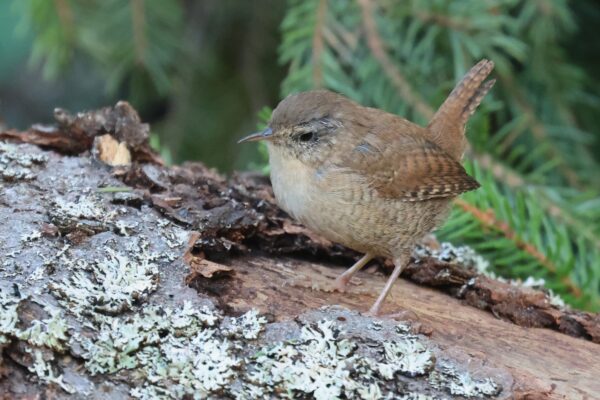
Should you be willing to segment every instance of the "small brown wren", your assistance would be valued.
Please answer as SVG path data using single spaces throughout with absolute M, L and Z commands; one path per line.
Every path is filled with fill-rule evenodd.
M 494 63 L 483 59 L 469 71 L 454 89 L 425 128 L 382 110 L 362 106 L 341 95 L 324 90 L 315 90 L 291 95 L 281 101 L 274 111 L 267 129 L 243 138 L 240 142 L 263 140 L 267 141 L 273 190 L 280 207 L 313 231 L 364 254 L 363 258 L 336 279 L 336 290 L 343 291 L 352 276 L 376 256 L 392 257 L 395 268 L 378 298 L 369 311 L 373 316 L 378 314 L 387 295 L 402 269 L 409 261 L 413 247 L 422 237 L 441 224 L 448 215 L 452 198 L 479 187 L 478 182 L 467 174 L 460 162 L 466 147 L 465 125 L 495 81 L 484 81 L 493 69 Z

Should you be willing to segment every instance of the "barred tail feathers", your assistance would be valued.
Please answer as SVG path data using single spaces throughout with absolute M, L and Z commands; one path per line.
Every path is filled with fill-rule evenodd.
M 494 62 L 484 59 L 475 65 L 456 86 L 435 114 L 427 127 L 432 136 L 431 140 L 459 161 L 464 152 L 466 145 L 466 140 L 464 136 L 464 129 L 468 119 L 474 112 L 485 96 L 495 83 L 494 79 L 484 82 L 494 68 Z

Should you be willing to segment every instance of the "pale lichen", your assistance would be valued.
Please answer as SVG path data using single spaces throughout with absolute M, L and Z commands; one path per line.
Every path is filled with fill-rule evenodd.
M 437 249 L 420 245 L 416 246 L 413 251 L 413 256 L 418 260 L 419 260 L 425 257 L 431 257 L 443 262 L 450 263 L 455 263 L 467 268 L 472 268 L 480 273 L 488 276 L 495 277 L 495 275 L 490 269 L 490 263 L 473 249 L 467 246 L 455 246 L 447 242 L 442 242 Z
M 32 354 L 32 362 L 26 366 L 40 381 L 47 383 L 55 383 L 69 393 L 73 393 L 73 388 L 64 382 L 61 374 L 57 374 L 52 363 L 54 356 L 53 352 L 42 352 L 41 349 L 47 349 L 59 352 L 65 351 L 69 338 L 67 332 L 67 323 L 62 317 L 62 311 L 49 305 L 44 305 L 43 310 L 49 314 L 48 318 L 41 320 L 33 320 L 27 328 L 18 328 L 19 318 L 18 310 L 22 301 L 30 301 L 16 296 L 10 296 L 0 289 L 0 350 L 14 341 L 20 340 L 24 345 L 24 352 Z M 49 354 L 49 359 L 44 358 L 44 354 Z
M 16 332 L 15 336 L 20 339 L 32 345 L 42 347 L 46 347 L 59 352 L 66 351 L 66 345 L 69 339 L 67 332 L 68 328 L 65 320 L 60 309 L 46 305 L 43 309 L 49 313 L 49 317 L 42 320 L 33 320 L 27 329 Z
M 0 290 L 0 350 L 3 345 L 10 343 L 10 337 L 15 335 L 16 331 L 16 325 L 18 321 L 18 316 L 17 309 L 19 305 L 19 299 L 8 295 L 4 290 Z
M 349 319 L 337 319 L 331 310 L 306 312 L 293 321 L 270 323 L 254 309 L 236 317 L 226 317 L 182 284 L 187 268 L 181 260 L 190 233 L 180 226 L 162 218 L 140 199 L 136 207 L 115 206 L 110 194 L 98 192 L 99 186 L 120 184 L 107 172 L 99 170 L 86 159 L 51 157 L 67 178 L 45 176 L 38 185 L 52 184 L 39 191 L 45 210 L 42 217 L 23 226 L 2 263 L 7 269 L 3 276 L 17 276 L 19 288 L 0 286 L 0 349 L 23 356 L 20 360 L 39 382 L 57 385 L 69 393 L 77 390 L 75 397 L 88 395 L 81 389 L 93 392 L 103 384 L 120 385 L 118 395 L 144 399 L 215 398 L 253 399 L 274 397 L 332 399 L 340 398 L 425 400 L 439 398 L 468 385 L 450 373 L 439 370 L 435 346 L 425 337 L 411 334 L 411 325 L 382 320 L 376 321 L 345 310 L 338 311 Z M 0 146 L 0 169 L 21 168 L 21 175 L 9 171 L 10 180 L 35 178 L 34 164 L 44 162 L 44 157 L 17 160 L 22 152 L 12 149 L 7 157 L 5 147 Z M 43 241 L 45 246 L 28 266 L 22 255 L 37 250 L 25 247 L 34 240 Z M 57 226 L 59 235 L 39 237 L 36 229 L 49 222 Z M 34 305 L 24 302 L 40 294 L 47 297 L 48 288 L 57 301 Z M 35 319 L 26 321 L 19 308 L 27 309 L 26 317 Z M 435 388 L 430 382 L 430 376 L 437 376 Z M 474 379 L 470 381 L 481 384 L 486 378 Z
M 547 294 L 548 300 L 550 304 L 556 307 L 561 309 L 568 308 L 568 306 L 565 302 L 565 301 L 561 296 L 557 294 L 551 289 L 547 289 Z
M 42 237 L 42 233 L 38 230 L 37 230 L 32 231 L 32 232 L 24 234 L 21 235 L 20 240 L 23 243 L 25 243 L 33 241 L 38 239 Z
M 377 382 L 393 381 L 397 373 L 413 376 L 426 374 L 433 367 L 434 358 L 430 350 L 420 343 L 416 335 L 400 336 L 394 340 L 377 344 L 378 356 L 368 357 L 358 351 L 358 343 L 342 337 L 342 333 L 333 321 L 322 320 L 314 326 L 309 325 L 302 327 L 300 336 L 297 340 L 281 343 L 273 347 L 262 349 L 249 364 L 248 376 L 251 383 L 281 397 L 292 398 L 302 393 L 312 396 L 316 399 L 355 398 L 368 399 L 381 397 L 382 389 Z
M 401 396 L 396 399 L 401 400 L 440 400 L 443 398 L 439 397 L 434 397 L 426 394 L 414 393 L 410 393 Z
M 162 233 L 168 247 L 172 249 L 181 247 L 188 241 L 189 233 L 183 230 L 179 229 L 169 229 L 163 228 Z
M 61 232 L 71 232 L 75 230 L 79 230 L 90 233 L 97 233 L 111 230 L 122 236 L 128 237 L 140 226 L 140 222 L 133 219 L 122 218 L 130 212 L 124 207 L 115 207 L 111 208 L 106 205 L 101 194 L 93 191 L 92 188 L 87 188 L 75 196 L 72 192 L 65 195 L 54 196 L 49 200 L 48 214 L 51 222 L 58 227 Z
M 150 363 L 152 352 L 156 350 L 160 353 L 166 349 L 173 348 L 178 340 L 184 340 L 191 341 L 193 337 L 206 338 L 212 336 L 211 327 L 218 321 L 218 315 L 207 309 L 195 310 L 186 302 L 181 309 L 177 310 L 155 306 L 148 306 L 141 312 L 128 317 L 121 317 L 107 318 L 99 325 L 97 335 L 91 338 L 79 336 L 75 338 L 85 351 L 82 356 L 86 361 L 85 365 L 92 374 L 107 373 L 114 373 L 124 369 L 133 369 L 143 365 L 148 368 L 166 364 L 165 360 L 154 357 L 154 362 Z M 149 372 L 148 375 L 154 375 L 157 371 Z
M 27 369 L 34 374 L 40 381 L 47 383 L 52 383 L 57 385 L 62 388 L 66 392 L 72 394 L 77 390 L 63 381 L 63 374 L 56 375 L 53 368 L 52 364 L 45 360 L 42 352 L 37 349 L 28 349 L 27 351 L 33 354 L 33 363 Z
M 233 345 L 224 336 L 231 332 L 216 325 L 223 319 L 219 314 L 206 308 L 196 309 L 187 301 L 181 309 L 155 306 L 149 306 L 130 317 L 114 317 L 100 324 L 97 335 L 91 338 L 79 336 L 74 339 L 84 348 L 85 367 L 93 374 L 110 374 L 125 370 L 132 370 L 132 376 L 141 381 L 140 385 L 133 388 L 130 393 L 134 397 L 143 399 L 158 398 L 169 398 L 176 399 L 188 396 L 196 398 L 205 398 L 212 393 L 225 390 L 238 375 L 236 371 L 242 361 L 235 355 Z M 252 326 L 263 323 L 263 319 L 253 310 L 246 315 L 246 322 Z M 255 319 L 252 323 L 248 320 Z
M 395 373 L 400 372 L 410 376 L 417 376 L 426 374 L 433 366 L 435 360 L 431 351 L 424 346 L 419 340 L 417 336 L 410 335 L 396 341 L 383 343 L 385 355 L 385 362 L 378 364 L 378 372 L 386 379 L 392 379 Z
M 435 249 L 421 245 L 414 247 L 413 255 L 417 261 L 425 257 L 432 257 L 443 262 L 454 263 L 466 268 L 474 268 L 478 273 L 499 281 L 509 283 L 514 286 L 545 290 L 549 303 L 559 308 L 563 308 L 567 305 L 562 298 L 550 289 L 545 287 L 545 280 L 541 278 L 528 277 L 524 280 L 518 279 L 507 279 L 497 275 L 490 267 L 490 263 L 473 249 L 467 246 L 455 246 L 447 242 L 442 242 L 439 247 Z M 473 285 L 474 281 L 470 281 L 467 286 Z
M 80 196 L 76 201 L 68 200 L 62 197 L 56 197 L 51 201 L 54 208 L 50 210 L 52 217 L 60 218 L 67 221 L 77 221 L 81 219 L 100 220 L 107 215 L 99 196 L 95 195 Z
M 339 333 L 332 321 L 322 321 L 316 327 L 307 326 L 303 327 L 298 342 L 282 343 L 264 351 L 253 362 L 254 369 L 249 375 L 251 382 L 264 386 L 284 397 L 293 397 L 293 393 L 302 393 L 310 394 L 317 399 L 327 399 L 338 398 L 345 389 L 352 391 L 349 367 L 355 360 L 352 354 L 356 346 L 349 341 L 338 337 Z
M 130 221 L 118 220 L 114 223 L 114 225 L 115 229 L 118 234 L 124 236 L 129 237 L 130 235 L 133 231 L 139 224 L 140 223 Z
M 50 285 L 50 289 L 57 297 L 61 303 L 71 310 L 74 314 L 79 316 L 88 314 L 92 310 L 107 314 L 117 314 L 131 308 L 134 303 L 142 302 L 157 288 L 159 275 L 158 266 L 153 260 L 153 256 L 140 247 L 137 253 L 122 254 L 106 246 L 105 251 L 107 255 L 105 259 L 89 263 L 83 259 L 75 263 L 76 269 L 70 276 Z
M 30 180 L 34 179 L 36 175 L 32 167 L 46 163 L 48 159 L 48 157 L 42 153 L 21 152 L 16 145 L 0 141 L 0 175 L 4 181 L 11 182 L 22 180 Z
M 515 286 L 528 288 L 542 290 L 546 293 L 547 298 L 550 304 L 558 308 L 564 308 L 568 307 L 564 300 L 550 288 L 546 288 L 546 283 L 545 279 L 541 278 L 536 278 L 529 276 L 525 280 L 515 279 L 507 280 L 499 278 L 500 281 L 508 282 Z
M 453 396 L 463 396 L 469 398 L 477 398 L 495 396 L 501 392 L 501 387 L 495 381 L 488 377 L 479 378 L 475 378 L 472 374 L 467 371 L 460 370 L 452 363 L 446 361 L 441 363 L 436 370 L 431 373 L 429 377 L 429 382 L 435 387 L 446 390 Z
M 252 309 L 238 318 L 228 318 L 224 330 L 224 335 L 234 338 L 257 339 L 260 333 L 267 321 L 265 317 L 259 315 L 257 309 Z
M 40 320 L 32 320 L 28 328 L 18 328 L 17 325 L 19 318 L 18 309 L 22 301 L 29 300 L 16 298 L 11 298 L 0 292 L 0 345 L 9 343 L 12 339 L 18 339 L 25 342 L 30 345 L 40 347 L 44 347 L 61 352 L 66 349 L 66 345 L 69 339 L 67 332 L 67 324 L 63 317 L 63 313 L 60 309 L 47 305 L 43 306 L 44 311 L 49 314 L 48 318 Z

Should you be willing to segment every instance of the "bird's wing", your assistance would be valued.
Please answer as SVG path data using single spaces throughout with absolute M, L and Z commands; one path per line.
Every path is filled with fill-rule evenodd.
M 356 174 L 382 197 L 404 201 L 419 201 L 432 199 L 453 197 L 465 192 L 476 189 L 480 186 L 476 180 L 467 174 L 462 165 L 435 144 L 418 135 L 402 135 L 392 131 L 368 134 L 348 152 L 343 164 Z

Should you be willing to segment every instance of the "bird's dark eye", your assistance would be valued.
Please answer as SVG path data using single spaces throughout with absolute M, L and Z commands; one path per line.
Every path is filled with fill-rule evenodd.
M 306 133 L 302 133 L 299 137 L 299 140 L 304 143 L 312 141 L 314 137 L 315 136 L 313 132 L 304 132 Z

